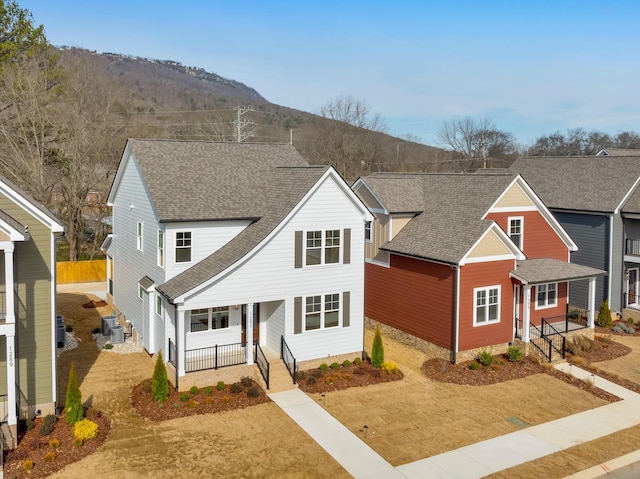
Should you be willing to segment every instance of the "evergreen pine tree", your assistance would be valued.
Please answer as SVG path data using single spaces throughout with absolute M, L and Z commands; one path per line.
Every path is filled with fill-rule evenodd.
M 82 402 L 82 397 L 75 368 L 73 362 L 71 365 L 66 393 L 66 400 L 65 404 L 66 412 L 66 421 L 70 424 L 74 424 L 82 419 L 83 419 L 84 413 Z
M 601 327 L 610 327 L 612 324 L 611 312 L 608 304 L 608 300 L 605 300 L 602 304 L 600 308 L 597 320 L 597 325 Z
M 165 363 L 164 363 L 161 350 L 159 351 L 157 357 L 152 378 L 152 383 L 151 387 L 153 395 L 153 400 L 157 402 L 163 402 L 167 400 L 169 396 L 169 388 Z
M 377 324 L 372 346 L 371 363 L 374 367 L 380 368 L 384 361 L 384 349 L 381 335 L 380 330 Z

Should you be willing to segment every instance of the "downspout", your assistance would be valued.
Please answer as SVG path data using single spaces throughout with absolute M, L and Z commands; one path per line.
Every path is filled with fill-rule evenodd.
M 178 315 L 177 306 L 178 305 L 174 304 L 174 316 L 175 330 L 176 334 L 175 335 L 176 347 L 175 370 L 175 391 L 178 391 L 179 372 L 178 361 L 178 356 L 179 358 L 178 351 Z
M 459 264 L 451 265 L 451 267 L 454 271 L 454 279 L 453 302 L 453 316 L 452 339 L 452 343 L 451 360 L 452 364 L 456 364 L 458 347 L 459 331 L 459 283 L 460 279 L 459 274 Z

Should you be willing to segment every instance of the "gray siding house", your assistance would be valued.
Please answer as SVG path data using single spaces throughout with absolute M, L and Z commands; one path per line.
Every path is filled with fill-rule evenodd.
M 638 293 L 640 289 L 640 203 L 638 187 L 640 180 L 640 156 L 600 156 L 563 157 L 540 157 L 522 158 L 515 161 L 509 169 L 522 175 L 545 203 L 578 246 L 578 251 L 572 253 L 571 262 L 605 270 L 608 274 L 598 278 L 596 288 L 596 305 L 608 298 L 610 309 L 621 312 L 624 307 L 640 308 Z M 570 303 L 574 306 L 586 308 L 588 284 L 577 282 L 570 287 Z
M 0 422 L 6 446 L 13 447 L 17 444 L 17 422 L 21 418 L 54 413 L 57 399 L 56 357 L 56 323 L 55 244 L 56 236 L 63 232 L 63 226 L 51 213 L 5 179 L 0 177 Z

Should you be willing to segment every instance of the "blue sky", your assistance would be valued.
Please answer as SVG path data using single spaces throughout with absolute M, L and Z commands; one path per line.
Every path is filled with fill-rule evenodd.
M 513 133 L 521 144 L 529 144 L 541 135 L 576 127 L 613 133 L 626 130 L 640 131 L 640 3 L 633 1 L 396 1 L 217 1 L 213 0 L 157 1 L 18 0 L 20 6 L 31 11 L 37 24 L 43 24 L 50 43 L 175 61 L 202 68 L 249 85 L 271 102 L 315 113 L 327 101 L 343 93 L 366 101 L 384 119 L 393 135 L 413 134 L 429 144 L 438 145 L 437 133 L 444 119 L 463 116 L 490 118 L 500 129 Z

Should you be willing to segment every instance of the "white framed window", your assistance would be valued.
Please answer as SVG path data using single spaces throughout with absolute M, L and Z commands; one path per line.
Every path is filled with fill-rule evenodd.
M 158 230 L 157 241 L 157 263 L 159 267 L 164 267 L 164 233 L 162 230 Z
M 326 264 L 335 264 L 340 263 L 341 243 L 341 230 L 316 230 L 316 231 L 306 231 L 305 254 L 305 264 L 308 266 Z
M 136 242 L 137 250 L 142 251 L 143 251 L 143 223 L 141 222 L 137 222 L 136 231 Z
M 372 221 L 365 221 L 364 225 L 364 229 L 365 241 L 371 243 L 372 241 Z
M 229 307 L 227 306 L 220 307 L 196 309 L 190 311 L 190 332 L 194 333 L 212 330 L 228 328 L 229 326 Z
M 160 295 L 158 294 L 156 294 L 156 314 L 160 316 L 162 315 L 162 299 Z
M 547 283 L 547 284 L 536 285 L 536 305 L 535 309 L 543 309 L 557 306 L 557 283 Z
M 305 310 L 304 327 L 305 331 L 309 331 L 340 326 L 340 293 L 333 293 L 331 294 L 308 296 L 305 299 Z
M 175 257 L 177 263 L 186 262 L 191 262 L 191 258 L 192 236 L 191 232 L 185 232 L 176 232 L 176 244 Z
M 477 326 L 496 323 L 500 321 L 500 285 L 492 286 L 474 289 L 474 296 L 475 300 L 474 311 L 474 326 Z
M 524 217 L 508 217 L 508 234 L 511 239 L 516 246 L 521 250 L 523 249 L 523 233 Z

